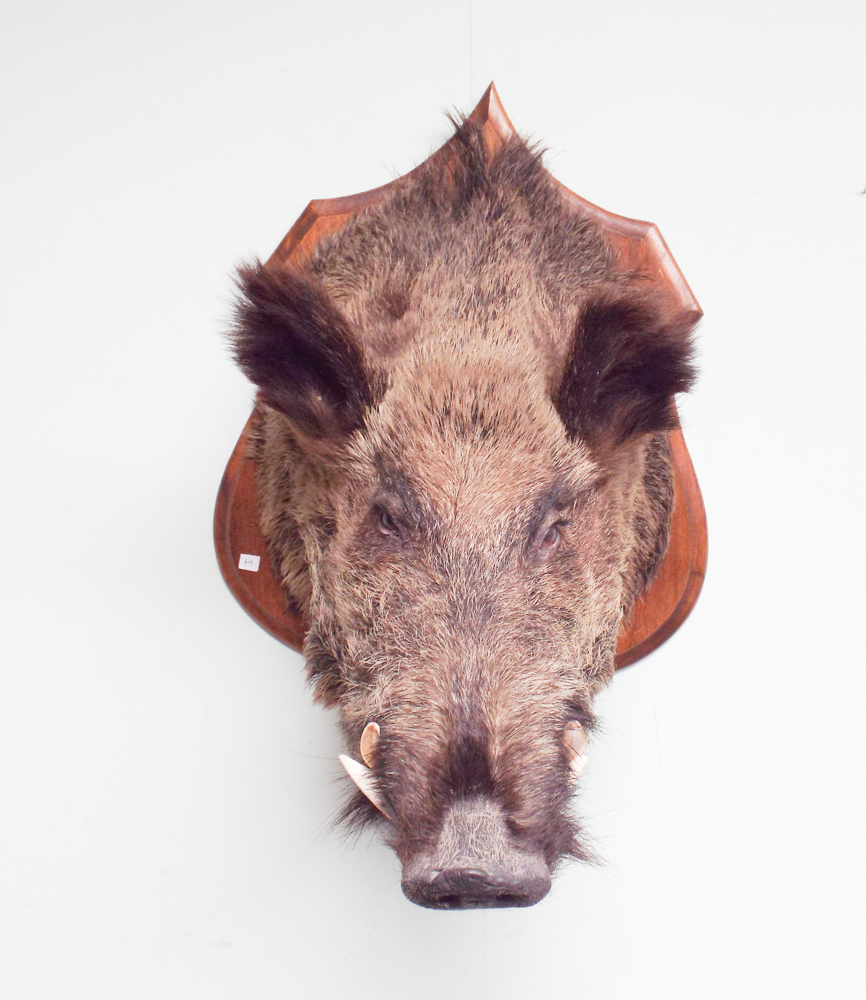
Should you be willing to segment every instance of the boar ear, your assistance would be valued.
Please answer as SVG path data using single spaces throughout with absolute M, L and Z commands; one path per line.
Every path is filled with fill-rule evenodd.
M 285 269 L 269 269 L 258 262 L 239 268 L 237 279 L 239 293 L 231 338 L 235 357 L 242 370 L 259 388 L 264 401 L 287 416 L 304 434 L 315 438 L 347 435 L 362 426 L 367 410 L 377 404 L 381 396 L 381 382 L 368 371 L 360 347 L 348 323 L 315 280 Z
M 665 320 L 659 307 L 651 299 L 636 297 L 626 298 L 608 293 L 598 295 L 586 303 L 578 322 L 559 390 L 554 400 L 570 438 L 580 437 L 592 444 L 619 444 L 638 434 L 669 429 L 675 426 L 675 413 L 671 404 L 675 394 L 690 389 L 695 377 L 690 334 L 698 318 L 694 313 L 669 321 Z

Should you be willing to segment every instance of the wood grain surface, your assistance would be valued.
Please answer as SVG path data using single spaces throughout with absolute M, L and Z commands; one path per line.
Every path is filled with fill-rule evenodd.
M 260 530 L 256 488 L 256 466 L 251 453 L 251 438 L 259 415 L 254 409 L 230 457 L 217 498 L 214 522 L 215 547 L 220 568 L 228 587 L 244 609 L 274 637 L 300 651 L 308 624 L 289 609 Z M 694 469 L 680 429 L 671 432 L 676 494 L 669 548 L 656 576 L 635 606 L 618 640 L 617 668 L 631 664 L 658 647 L 682 624 L 698 600 L 707 564 L 707 528 L 704 507 Z M 701 316 L 700 308 L 655 225 L 612 214 L 586 201 L 556 182 L 567 202 L 578 212 L 596 217 L 623 270 L 637 271 L 666 298 L 671 316 Z M 301 259 L 324 235 L 339 230 L 353 214 L 386 195 L 389 185 L 355 195 L 311 202 L 266 263 L 268 268 L 280 268 L 290 259 Z M 482 125 L 488 147 L 495 151 L 514 131 L 492 84 L 469 118 Z M 448 171 L 452 150 L 450 141 L 433 154 L 430 160 Z M 259 569 L 255 573 L 238 567 L 242 555 L 260 556 Z

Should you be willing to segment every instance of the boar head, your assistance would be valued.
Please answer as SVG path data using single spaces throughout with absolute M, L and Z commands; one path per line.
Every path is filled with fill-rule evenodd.
M 593 720 L 592 697 L 611 678 L 620 624 L 664 552 L 673 497 L 667 431 L 672 425 L 672 397 L 691 383 L 688 323 L 669 318 L 634 275 L 621 275 L 598 230 L 564 203 L 533 151 L 516 139 L 493 156 L 472 124 L 461 124 L 455 142 L 459 154 L 447 176 L 424 167 L 398 182 L 389 200 L 364 212 L 300 263 L 242 267 L 234 344 L 238 363 L 259 388 L 262 415 L 257 450 L 263 531 L 287 593 L 309 624 L 304 653 L 318 700 L 339 707 L 351 757 L 344 761 L 359 790 L 346 813 L 356 823 L 379 821 L 402 863 L 404 893 L 420 905 L 441 908 L 530 905 L 544 896 L 562 859 L 586 856 L 569 805 Z

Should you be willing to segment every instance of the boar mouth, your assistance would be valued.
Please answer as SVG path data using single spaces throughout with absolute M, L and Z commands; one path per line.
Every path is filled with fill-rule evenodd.
M 527 849 L 517 844 L 509 831 L 501 807 L 487 799 L 477 798 L 454 803 L 446 813 L 438 839 L 432 850 L 418 853 L 404 863 L 402 890 L 409 900 L 424 907 L 440 909 L 457 909 L 530 906 L 540 901 L 551 888 L 551 872 L 541 852 Z

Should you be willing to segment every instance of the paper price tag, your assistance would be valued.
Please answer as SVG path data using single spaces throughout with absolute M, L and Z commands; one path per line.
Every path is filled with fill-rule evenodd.
M 241 553 L 238 565 L 239 569 L 251 572 L 258 572 L 260 565 L 260 556 L 251 554 Z

